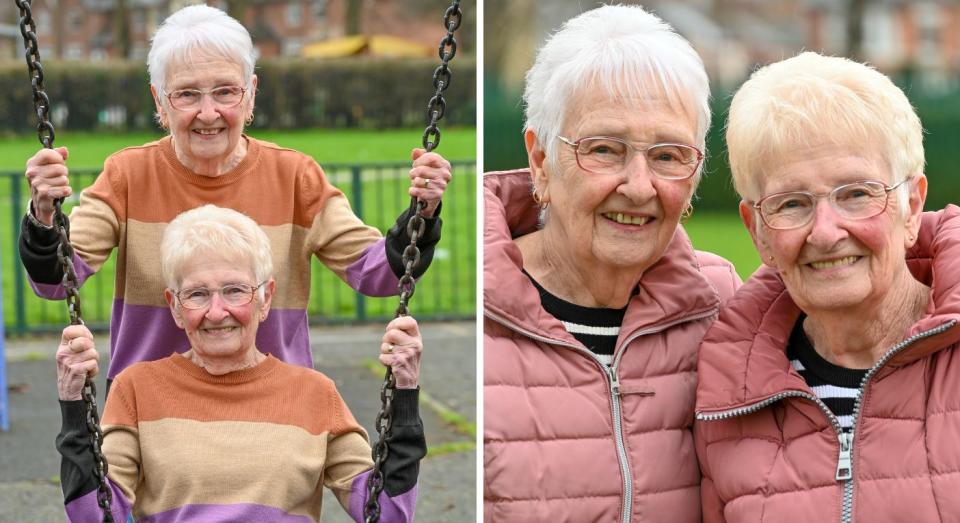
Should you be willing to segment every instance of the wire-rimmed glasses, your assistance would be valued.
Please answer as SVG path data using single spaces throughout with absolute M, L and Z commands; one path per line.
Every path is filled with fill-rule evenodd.
M 574 148 L 578 166 L 585 171 L 597 174 L 618 174 L 624 171 L 631 162 L 636 153 L 644 154 L 647 166 L 653 174 L 660 178 L 671 180 L 684 180 L 694 175 L 702 162 L 704 154 L 698 149 L 690 145 L 671 143 L 658 143 L 643 147 L 637 147 L 619 138 L 603 136 L 584 137 L 575 141 L 558 135 L 559 139 Z
M 863 220 L 879 215 L 886 210 L 889 201 L 888 194 L 912 178 L 907 178 L 891 186 L 878 181 L 871 180 L 855 182 L 838 186 L 828 193 L 815 194 L 807 191 L 790 191 L 771 194 L 760 199 L 752 205 L 758 212 L 763 222 L 771 229 L 786 230 L 805 226 L 813 219 L 818 198 L 827 198 L 833 208 L 841 217 L 851 220 Z
M 214 293 L 219 294 L 222 302 L 227 305 L 236 307 L 249 304 L 253 299 L 255 293 L 265 282 L 256 286 L 240 283 L 225 285 L 216 289 L 211 289 L 204 287 L 200 287 L 184 289 L 175 292 L 176 297 L 182 306 L 188 309 L 205 309 L 211 304 Z
M 172 107 L 178 110 L 185 111 L 195 110 L 199 108 L 204 95 L 210 96 L 216 105 L 221 108 L 226 109 L 234 107 L 241 103 L 247 89 L 243 87 L 234 85 L 220 86 L 210 89 L 203 90 L 199 89 L 179 89 L 165 94 Z

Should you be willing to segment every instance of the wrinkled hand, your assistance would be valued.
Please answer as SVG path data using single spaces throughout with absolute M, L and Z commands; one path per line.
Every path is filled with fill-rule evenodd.
M 409 316 L 394 318 L 387 326 L 382 341 L 379 359 L 382 364 L 391 368 L 396 379 L 396 388 L 401 389 L 415 389 L 418 385 L 420 359 L 423 345 L 416 320 Z
M 95 377 L 99 371 L 98 364 L 99 354 L 96 350 L 91 332 L 84 325 L 70 325 L 63 330 L 61 342 L 56 354 L 59 399 L 67 401 L 81 399 L 86 376 Z
M 42 149 L 27 161 L 25 175 L 29 183 L 32 203 L 35 217 L 44 224 L 51 225 L 53 221 L 54 199 L 69 197 L 72 193 L 72 189 L 69 184 L 68 170 L 65 162 L 69 154 L 66 147 L 59 147 L 54 149 Z
M 416 148 L 412 150 L 413 167 L 410 171 L 411 186 L 408 192 L 412 196 L 427 202 L 426 208 L 420 212 L 423 217 L 432 217 L 441 200 L 447 185 L 451 179 L 451 163 L 435 152 L 427 153 L 425 149 Z

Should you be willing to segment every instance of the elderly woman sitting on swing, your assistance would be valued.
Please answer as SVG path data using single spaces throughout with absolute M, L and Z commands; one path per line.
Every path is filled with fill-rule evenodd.
M 353 520 L 363 521 L 363 508 L 367 500 L 366 482 L 372 467 L 368 440 L 329 378 L 314 370 L 289 364 L 259 350 L 254 342 L 259 324 L 267 318 L 276 289 L 271 249 L 266 235 L 253 220 L 236 211 L 208 205 L 180 214 L 165 231 L 161 247 L 161 266 L 167 289 L 163 291 L 175 324 L 186 332 L 191 349 L 159 360 L 134 364 L 115 377 L 103 416 L 103 452 L 109 464 L 108 482 L 113 494 L 112 513 L 117 522 L 130 516 L 157 521 L 319 521 L 323 486 L 329 487 Z M 390 323 L 382 340 L 380 362 L 392 368 L 398 383 L 393 402 L 393 434 L 385 464 L 384 492 L 379 495 L 382 522 L 413 520 L 419 461 L 425 454 L 425 443 L 417 406 L 419 365 L 422 343 L 415 319 L 401 316 Z M 81 392 L 86 375 L 97 373 L 97 353 L 91 333 L 83 326 L 66 327 L 57 355 L 58 387 L 64 425 L 56 443 L 62 458 L 62 482 L 68 519 L 74 522 L 101 521 L 94 467 Z

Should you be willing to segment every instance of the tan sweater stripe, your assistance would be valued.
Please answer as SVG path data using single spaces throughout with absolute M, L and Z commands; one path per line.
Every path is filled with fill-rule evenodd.
M 143 472 L 150 479 L 136 495 L 144 501 L 141 508 L 145 513 L 152 514 L 191 504 L 229 504 L 252 503 L 276 507 L 289 507 L 287 512 L 319 518 L 323 492 L 316 483 L 317 472 L 325 467 L 329 434 L 312 435 L 297 427 L 265 423 L 228 421 L 197 421 L 181 419 L 166 419 L 140 423 L 140 440 L 164 443 L 144 446 L 142 461 Z M 370 467 L 369 463 L 357 464 L 353 475 Z M 364 444 L 360 434 L 352 433 L 343 439 L 354 439 Z M 264 485 L 286 485 L 283 489 L 263 488 Z M 250 483 L 249 478 L 258 478 L 257 483 Z
M 353 214 L 346 198 L 340 197 L 330 199 L 323 211 L 314 218 L 307 237 L 307 246 L 310 250 L 315 252 L 319 251 L 329 244 L 349 234 L 353 234 L 351 243 L 341 242 L 337 250 L 328 250 L 328 254 L 320 256 L 320 260 L 340 277 L 346 281 L 346 268 L 374 241 L 378 240 L 382 236 L 376 229 L 365 225 L 358 221 Z
M 125 260 L 124 280 L 136 281 L 137 285 L 128 288 L 119 284 L 114 296 L 124 298 L 127 304 L 151 306 L 166 308 L 167 304 L 163 295 L 165 285 L 162 274 L 159 247 L 164 232 L 168 224 L 128 220 L 127 249 L 121 252 L 135 253 L 135 257 Z M 305 309 L 309 299 L 311 253 L 302 249 L 303 239 L 307 233 L 307 229 L 289 224 L 262 227 L 271 244 L 277 289 L 284 291 L 276 293 L 271 308 L 292 309 Z

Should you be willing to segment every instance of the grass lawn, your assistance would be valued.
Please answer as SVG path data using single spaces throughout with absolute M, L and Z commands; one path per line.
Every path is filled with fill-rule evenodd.
M 313 130 L 289 132 L 250 133 L 254 136 L 311 154 L 324 166 L 331 181 L 345 192 L 357 212 L 367 223 L 384 231 L 393 224 L 398 213 L 409 205 L 406 189 L 410 149 L 420 143 L 421 129 L 374 131 L 339 131 Z M 443 209 L 444 229 L 431 269 L 422 279 L 410 307 L 412 313 L 433 317 L 473 315 L 475 306 L 476 243 L 475 184 L 475 129 L 445 129 L 438 152 L 454 162 L 454 182 L 449 186 Z M 28 324 L 44 324 L 57 331 L 66 320 L 64 302 L 50 302 L 36 298 L 23 280 L 13 277 L 19 261 L 16 251 L 16 233 L 29 192 L 21 172 L 23 164 L 39 147 L 33 136 L 0 142 L 0 172 L 15 171 L 9 175 L 0 177 L 0 223 L 4 321 L 10 334 L 16 322 L 16 294 L 25 293 L 24 308 Z M 315 263 L 310 314 L 314 320 L 348 321 L 356 319 L 361 312 L 368 318 L 391 318 L 397 303 L 396 298 L 366 298 L 359 302 L 355 293 L 326 269 Z M 56 144 L 70 147 L 69 166 L 73 169 L 75 189 L 90 185 L 106 156 L 126 146 L 137 145 L 156 139 L 159 135 L 143 134 L 67 134 L 58 134 Z M 113 292 L 114 256 L 81 290 L 84 318 L 95 327 L 108 323 Z M 357 163 L 396 164 L 384 168 L 363 170 L 361 174 L 362 199 L 358 206 L 350 169 L 343 166 Z
M 737 272 L 744 281 L 760 266 L 760 259 L 751 240 L 748 232 L 742 223 L 736 211 L 725 213 L 695 211 L 693 215 L 685 227 L 695 248 L 699 250 L 708 251 L 723 257 L 735 265 Z

